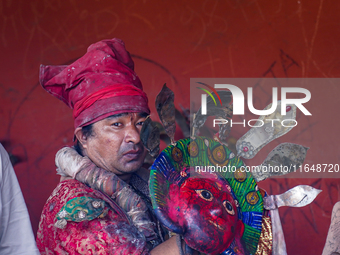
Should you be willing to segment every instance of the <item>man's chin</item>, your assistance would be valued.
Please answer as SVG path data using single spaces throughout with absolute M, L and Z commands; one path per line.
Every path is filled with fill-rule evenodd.
M 143 163 L 144 162 L 134 161 L 128 161 L 130 162 L 126 162 L 121 168 L 120 166 L 119 172 L 123 173 L 121 174 L 133 173 L 137 171 L 142 167 Z

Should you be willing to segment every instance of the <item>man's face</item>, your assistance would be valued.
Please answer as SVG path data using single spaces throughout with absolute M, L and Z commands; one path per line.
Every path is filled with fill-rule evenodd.
M 104 119 L 93 124 L 93 135 L 88 137 L 85 144 L 82 145 L 86 151 L 86 155 L 99 167 L 112 172 L 118 175 L 124 175 L 132 173 L 138 170 L 142 165 L 146 155 L 146 151 L 140 139 L 140 133 L 143 123 L 146 118 L 146 114 L 134 113 L 126 113 L 124 114 L 115 115 Z

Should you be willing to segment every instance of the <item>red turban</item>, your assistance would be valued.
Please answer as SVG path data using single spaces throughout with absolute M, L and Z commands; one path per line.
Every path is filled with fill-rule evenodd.
M 103 119 L 111 115 L 128 112 L 141 112 L 150 113 L 147 96 L 143 91 L 143 88 L 140 80 L 134 71 L 134 64 L 129 53 L 127 52 L 123 41 L 117 38 L 110 40 L 104 40 L 91 45 L 88 49 L 86 54 L 68 66 L 64 65 L 60 66 L 47 66 L 41 65 L 40 70 L 40 82 L 44 89 L 54 96 L 66 103 L 73 111 L 74 123 L 75 128 L 85 126 Z

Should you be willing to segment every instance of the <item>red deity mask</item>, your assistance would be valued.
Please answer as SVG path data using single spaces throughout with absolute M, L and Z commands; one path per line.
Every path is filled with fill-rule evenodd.
M 195 140 L 187 139 L 178 140 L 176 146 L 168 146 L 157 158 L 151 168 L 150 179 L 150 193 L 154 211 L 158 218 L 166 228 L 175 233 L 182 235 L 188 246 L 203 253 L 210 254 L 255 254 L 261 231 L 261 226 L 263 211 L 263 200 L 256 183 L 251 174 L 240 170 L 244 163 L 238 158 L 226 147 L 217 142 L 207 138 L 197 137 Z M 205 166 L 219 166 L 220 172 L 209 172 Z M 196 168 L 202 169 L 202 172 L 197 172 Z M 229 173 L 226 169 L 232 169 Z
M 184 232 L 183 236 L 188 245 L 194 249 L 202 251 L 211 254 L 219 254 L 229 247 L 232 241 L 239 243 L 244 230 L 244 225 L 237 215 L 237 208 L 234 199 L 230 192 L 230 187 L 226 181 L 208 179 L 207 178 L 188 178 L 180 187 L 176 184 L 171 184 L 169 190 L 168 212 L 170 219 L 178 223 L 183 228 Z

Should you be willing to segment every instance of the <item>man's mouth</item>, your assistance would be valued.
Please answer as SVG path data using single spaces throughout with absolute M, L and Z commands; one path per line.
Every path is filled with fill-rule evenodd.
M 124 153 L 123 156 L 124 157 L 129 160 L 135 160 L 139 159 L 142 152 L 142 150 L 140 149 L 136 149 L 138 150 L 131 150 Z

